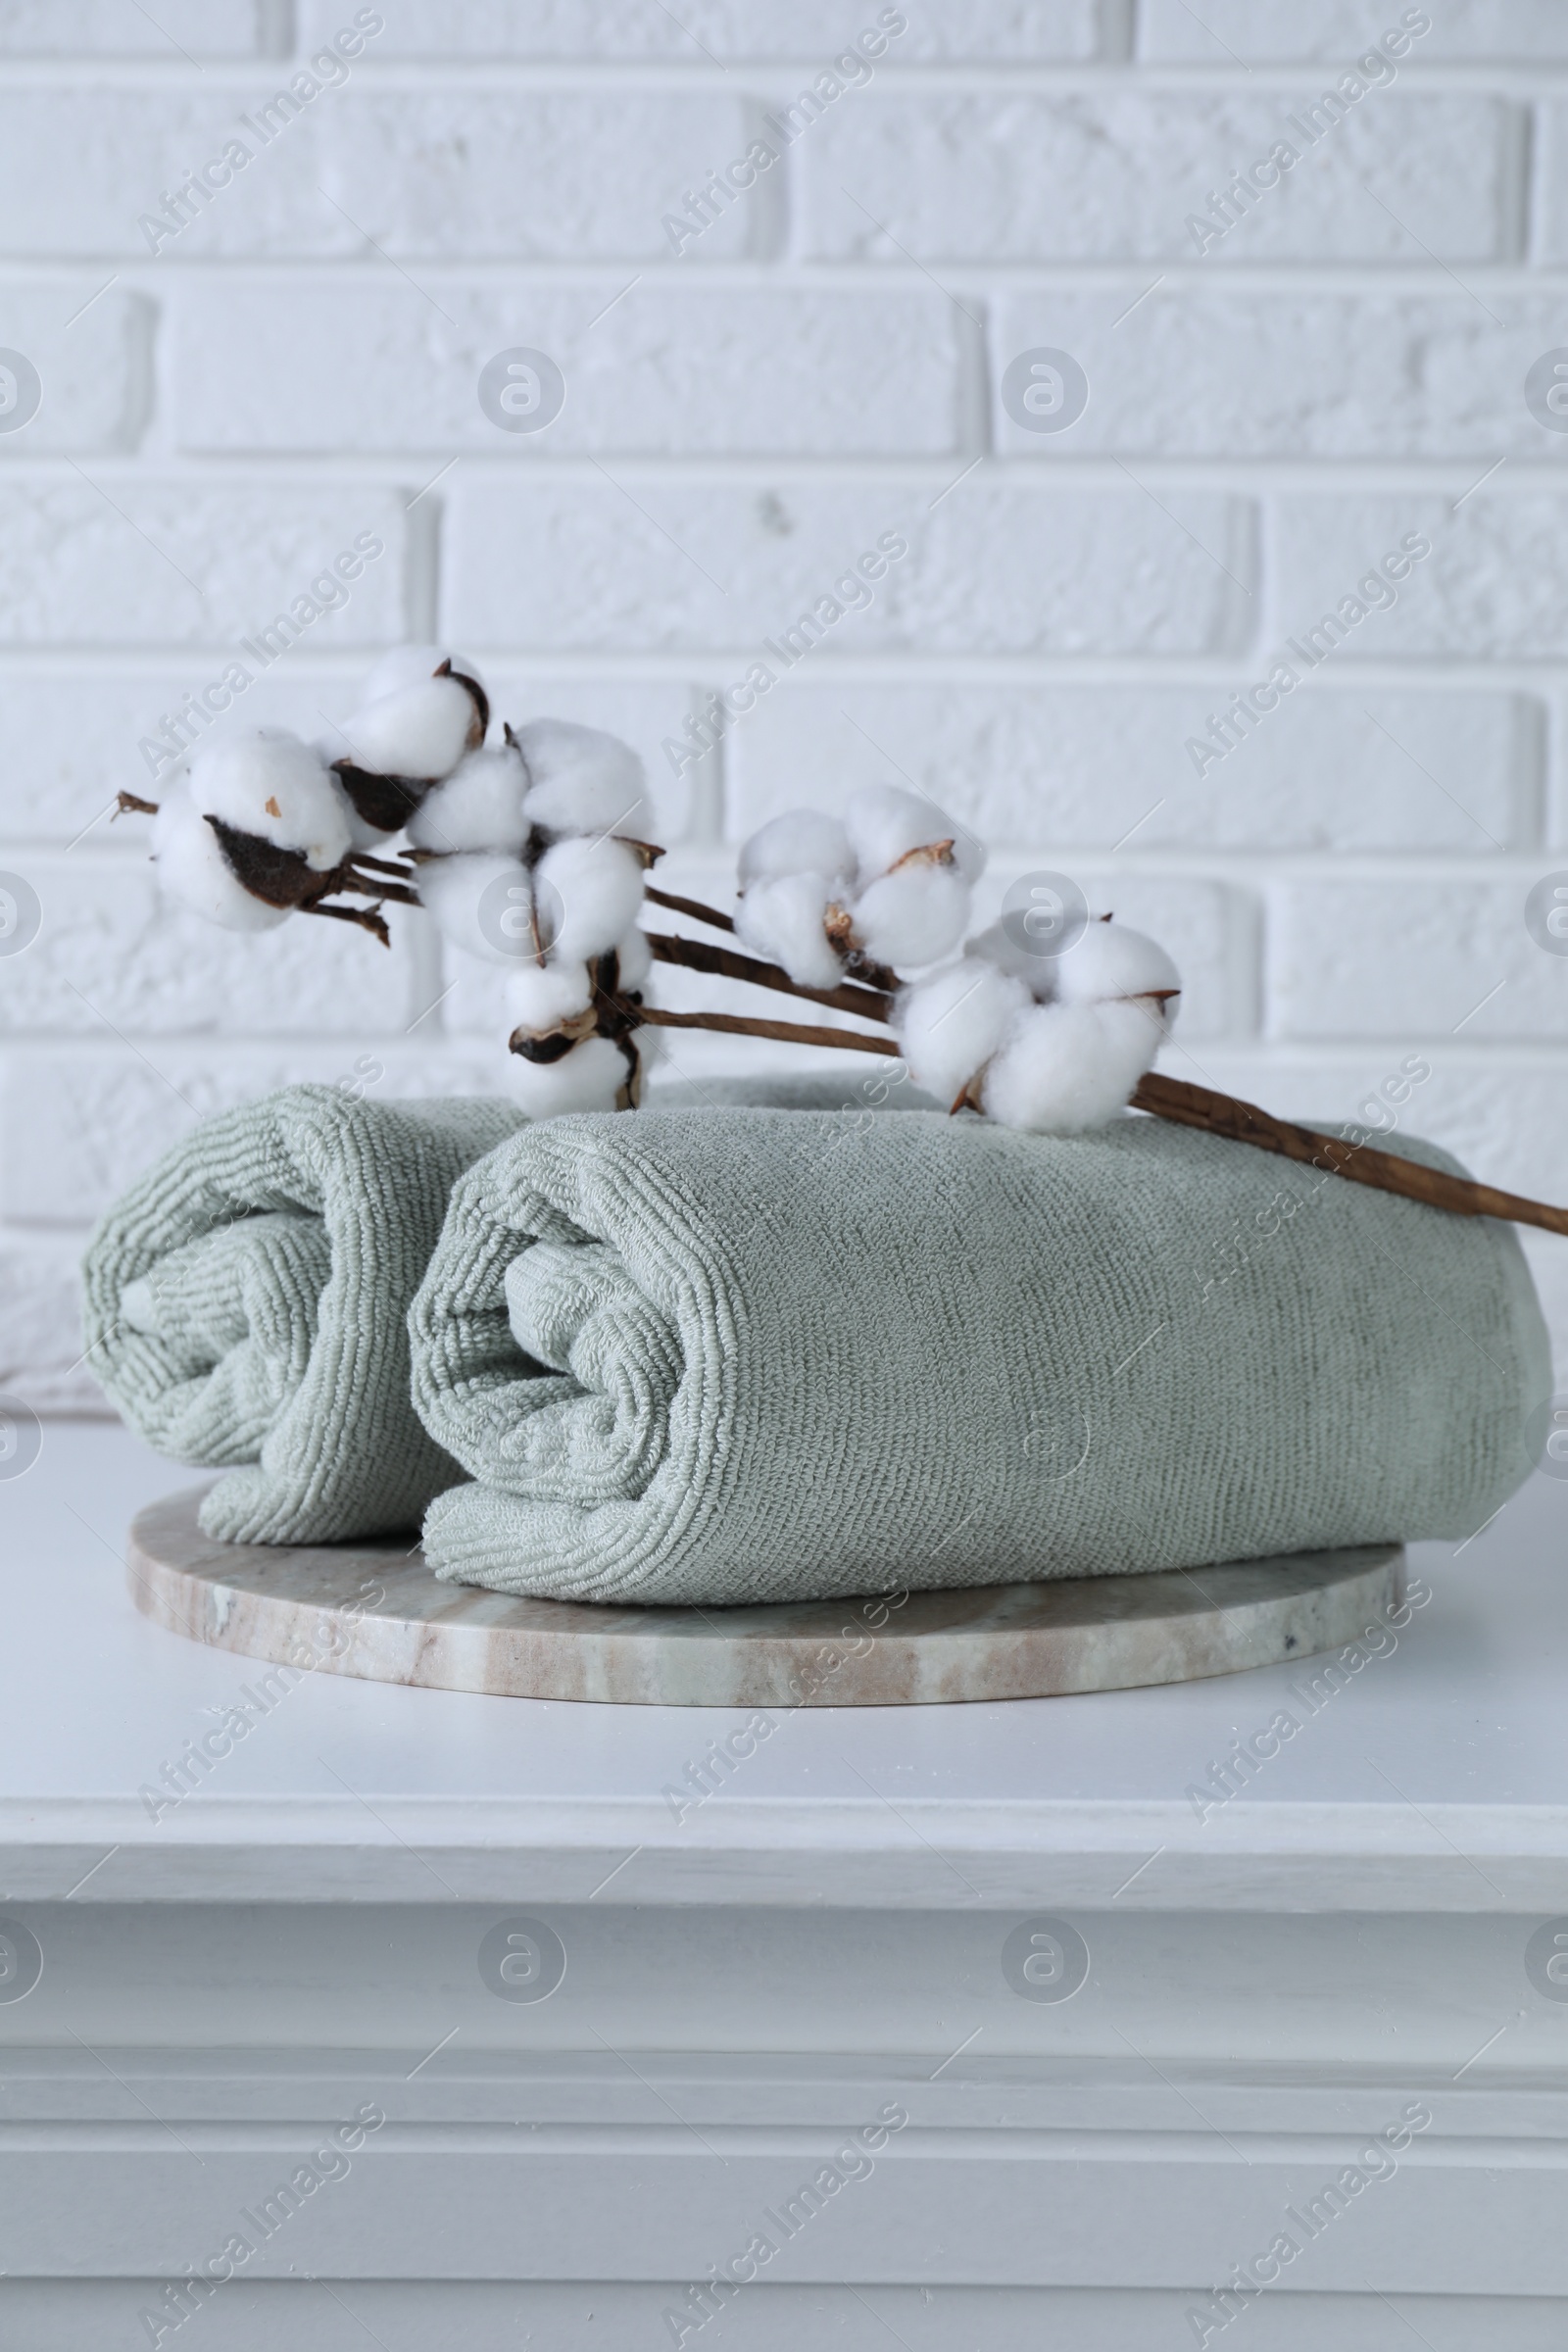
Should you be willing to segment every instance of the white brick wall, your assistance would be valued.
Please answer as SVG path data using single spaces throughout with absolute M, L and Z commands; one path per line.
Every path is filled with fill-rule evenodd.
M 1433 1065 L 1407 1115 L 1503 1185 L 1568 1200 L 1568 965 L 1535 948 L 1522 920 L 1530 886 L 1568 859 L 1563 656 L 1568 441 L 1526 404 L 1525 373 L 1568 336 L 1555 276 L 1568 253 L 1568 11 L 1559 0 L 1433 0 L 1424 32 L 1400 0 L 927 0 L 760 178 L 677 253 L 665 220 L 878 20 L 882 0 L 389 0 L 348 68 L 309 66 L 357 16 L 349 0 L 0 0 L 0 346 L 29 358 L 45 388 L 37 416 L 0 440 L 0 871 L 24 877 L 44 910 L 38 939 L 0 964 L 0 1385 L 53 1408 L 93 1409 L 70 1301 L 84 1228 L 127 1178 L 201 1114 L 298 1076 L 409 1092 L 482 1087 L 499 1052 L 494 980 L 404 920 L 392 956 L 326 923 L 245 944 L 155 913 L 135 823 L 107 821 L 114 790 L 147 784 L 137 742 L 363 532 L 385 552 L 244 698 L 244 715 L 324 733 L 349 710 L 368 647 L 441 629 L 485 662 L 503 710 L 600 718 L 650 760 L 672 886 L 722 892 L 734 839 L 789 801 L 912 776 L 996 844 L 990 894 L 1036 864 L 1071 870 L 1093 898 L 1168 938 L 1189 982 L 1176 1067 L 1300 1114 L 1345 1116 L 1412 1052 Z M 909 553 L 696 774 L 672 776 L 662 741 L 885 531 Z M 1409 533 L 1432 551 L 1238 748 L 1197 772 L 1187 743 Z M 476 398 L 484 362 L 518 343 L 550 352 L 568 385 L 562 416 L 537 436 L 501 433 Z M 1031 432 L 1002 399 L 1008 363 L 1041 346 L 1070 352 L 1089 378 L 1088 408 L 1061 433 Z M 251 154 L 174 234 L 143 220 L 237 135 Z M 1191 225 L 1282 140 L 1299 151 L 1277 184 Z M 1568 1356 L 1568 1249 L 1529 1243 Z M 678 1039 L 683 1073 L 735 1065 L 725 1041 Z M 1402 55 L 1354 73 L 1386 33 Z

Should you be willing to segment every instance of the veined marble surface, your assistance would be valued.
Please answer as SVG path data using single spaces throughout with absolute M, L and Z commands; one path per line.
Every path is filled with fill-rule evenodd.
M 237 1545 L 207 1539 L 197 1525 L 198 1488 L 150 1505 L 134 1520 L 126 1568 L 137 1606 L 169 1630 L 250 1657 L 374 1680 L 498 1695 L 643 1705 L 861 1707 L 1019 1699 L 1190 1681 L 1286 1661 L 1350 1642 L 1401 1597 L 1403 1553 L 1393 1544 L 1290 1555 L 1184 1571 L 727 1609 L 619 1608 L 522 1598 L 438 1582 L 402 1539 L 326 1546 Z

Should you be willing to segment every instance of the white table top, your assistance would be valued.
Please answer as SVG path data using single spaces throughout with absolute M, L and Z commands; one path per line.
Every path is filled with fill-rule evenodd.
M 308 1674 L 192 1793 L 155 1818 L 140 1792 L 266 1669 L 157 1629 L 137 1613 L 126 1591 L 122 1535 L 141 1504 L 192 1480 L 116 1427 L 53 1422 L 31 1470 L 0 1485 L 0 1900 L 556 1901 L 972 1906 L 1568 1911 L 1568 1483 L 1538 1479 L 1473 1541 L 1414 1547 L 1409 1565 L 1432 1592 L 1390 1654 L 1372 1655 L 1316 1714 L 1292 1693 L 1314 1668 L 1299 1664 L 1167 1688 L 990 1705 L 801 1711 L 786 1715 L 720 1791 L 679 1819 L 662 1790 L 745 1717 L 729 1711 L 591 1706 L 449 1693 Z M 1188 1789 L 1286 1707 L 1301 1727 L 1238 1796 L 1200 1812 Z

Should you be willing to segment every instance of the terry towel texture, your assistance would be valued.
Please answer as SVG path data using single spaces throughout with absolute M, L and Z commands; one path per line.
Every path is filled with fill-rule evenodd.
M 524 1123 L 515 1106 L 485 1099 L 370 1104 L 319 1084 L 294 1087 L 206 1122 L 142 1177 L 99 1224 L 83 1264 L 88 1360 L 123 1416 L 154 1448 L 189 1463 L 231 1468 L 203 1501 L 201 1523 L 211 1537 L 259 1543 L 324 1542 L 414 1528 L 430 1497 L 453 1483 L 456 1466 L 421 1427 L 411 1405 L 406 1313 L 439 1233 L 453 1185 L 467 1167 Z
M 720 1604 L 1155 1569 L 1289 1550 L 1470 1534 L 1527 1473 L 1526 1419 L 1550 1388 L 1545 1331 L 1516 1237 L 1504 1224 L 1454 1216 L 1159 1121 L 1130 1117 L 1095 1136 L 1055 1141 L 918 1112 L 892 1119 L 758 1109 L 570 1117 L 525 1129 L 462 1179 L 411 1319 L 415 1401 L 428 1429 L 475 1480 L 435 1499 L 425 1519 L 425 1553 L 440 1577 L 524 1593 L 619 1602 Z M 1452 1168 L 1431 1146 L 1393 1146 Z

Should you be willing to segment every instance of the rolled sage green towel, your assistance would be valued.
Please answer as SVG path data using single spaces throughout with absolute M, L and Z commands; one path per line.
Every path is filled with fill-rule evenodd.
M 440 1578 L 522 1593 L 617 1602 L 722 1604 L 1159 1569 L 1293 1550 L 1471 1533 L 1527 1474 L 1526 1420 L 1550 1388 L 1545 1328 L 1512 1229 L 1446 1213 L 1153 1119 L 1127 1116 L 1102 1133 L 1056 1141 L 917 1111 L 893 1119 L 756 1109 L 568 1117 L 521 1132 L 463 1178 L 412 1314 L 414 1399 L 430 1432 L 475 1480 L 436 1498 L 425 1517 L 425 1553 Z M 1430 1146 L 1402 1145 L 1412 1155 L 1453 1166 Z
M 201 1526 L 213 1538 L 271 1544 L 327 1542 L 416 1527 L 426 1502 L 458 1475 L 453 1461 L 423 1430 L 410 1403 L 406 1313 L 439 1233 L 453 1184 L 467 1167 L 522 1125 L 522 1113 L 503 1101 L 356 1102 L 331 1087 L 303 1084 L 207 1121 L 139 1179 L 99 1224 L 83 1263 L 88 1362 L 124 1417 L 154 1448 L 186 1462 L 229 1469 L 201 1505 Z

